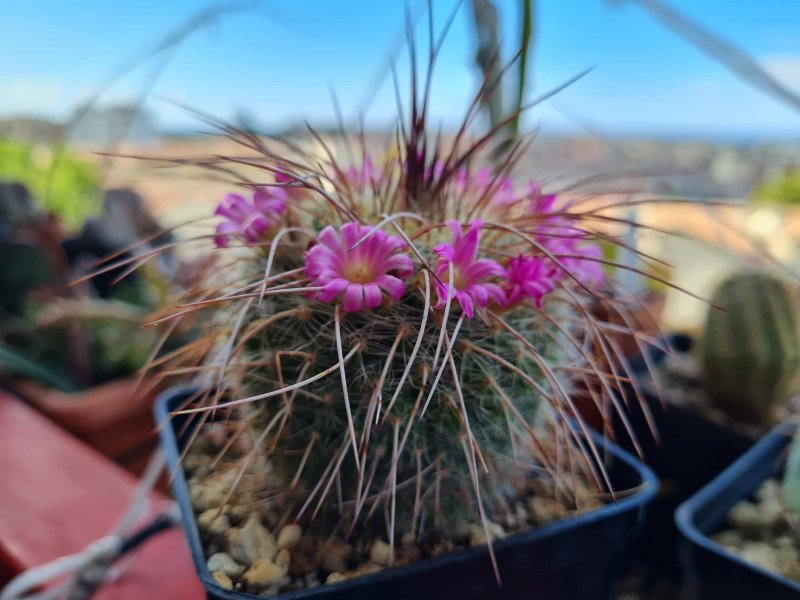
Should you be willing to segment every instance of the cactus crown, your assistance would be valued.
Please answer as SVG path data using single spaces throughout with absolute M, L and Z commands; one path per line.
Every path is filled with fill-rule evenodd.
M 800 383 L 800 290 L 796 284 L 764 270 L 746 270 L 732 275 L 719 286 L 713 295 L 712 303 L 723 310 L 711 307 L 707 316 L 701 349 L 702 382 L 712 401 L 733 417 L 748 421 L 765 422 L 772 418 L 776 409 L 784 404 Z

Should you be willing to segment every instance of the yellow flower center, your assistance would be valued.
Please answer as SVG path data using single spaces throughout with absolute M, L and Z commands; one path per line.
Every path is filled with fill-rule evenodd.
M 356 259 L 345 265 L 344 272 L 344 276 L 348 281 L 361 284 L 373 282 L 375 277 L 368 264 L 361 260 Z

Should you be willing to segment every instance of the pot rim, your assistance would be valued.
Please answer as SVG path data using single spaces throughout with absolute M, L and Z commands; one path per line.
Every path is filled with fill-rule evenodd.
M 798 430 L 798 426 L 790 421 L 778 425 L 729 466 L 695 494 L 677 507 L 674 519 L 680 534 L 690 542 L 706 551 L 722 557 L 742 567 L 760 574 L 776 582 L 800 592 L 800 583 L 789 579 L 745 560 L 711 539 L 696 522 L 697 514 L 706 506 L 719 503 L 719 497 L 725 492 L 732 503 L 725 509 L 726 514 L 739 500 L 747 498 L 753 493 L 752 478 L 747 477 L 753 466 L 776 451 L 781 452 Z M 759 485 L 765 481 L 767 477 L 759 478 Z M 731 483 L 734 489 L 730 491 Z

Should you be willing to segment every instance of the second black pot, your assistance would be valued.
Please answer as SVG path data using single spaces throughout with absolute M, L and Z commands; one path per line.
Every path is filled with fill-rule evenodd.
M 667 397 L 661 398 L 642 392 L 641 397 L 653 418 L 658 434 L 658 440 L 654 437 L 642 407 L 632 400 L 628 409 L 628 417 L 634 434 L 642 450 L 644 461 L 656 474 L 661 484 L 660 493 L 649 508 L 640 538 L 636 544 L 634 552 L 656 570 L 675 577 L 680 577 L 681 567 L 678 558 L 679 534 L 674 522 L 674 513 L 678 506 L 705 485 L 748 450 L 757 441 L 708 419 L 698 412 L 685 407 Z M 614 425 L 616 439 L 621 447 L 630 452 L 636 452 L 624 425 L 617 419 Z M 674 352 L 690 352 L 694 341 L 686 336 L 673 336 L 667 340 Z M 631 359 L 631 365 L 641 384 L 648 376 L 646 363 L 641 356 Z M 664 351 L 653 348 L 650 352 L 650 363 L 656 365 L 665 358 Z

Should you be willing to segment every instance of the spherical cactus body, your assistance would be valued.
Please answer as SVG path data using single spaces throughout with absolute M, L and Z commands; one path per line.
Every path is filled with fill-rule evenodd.
M 744 421 L 765 423 L 773 419 L 778 408 L 784 404 L 800 385 L 800 288 L 794 283 L 765 271 L 750 270 L 734 274 L 724 281 L 715 291 L 707 318 L 701 349 L 701 365 L 703 386 L 714 403 L 731 416 Z

